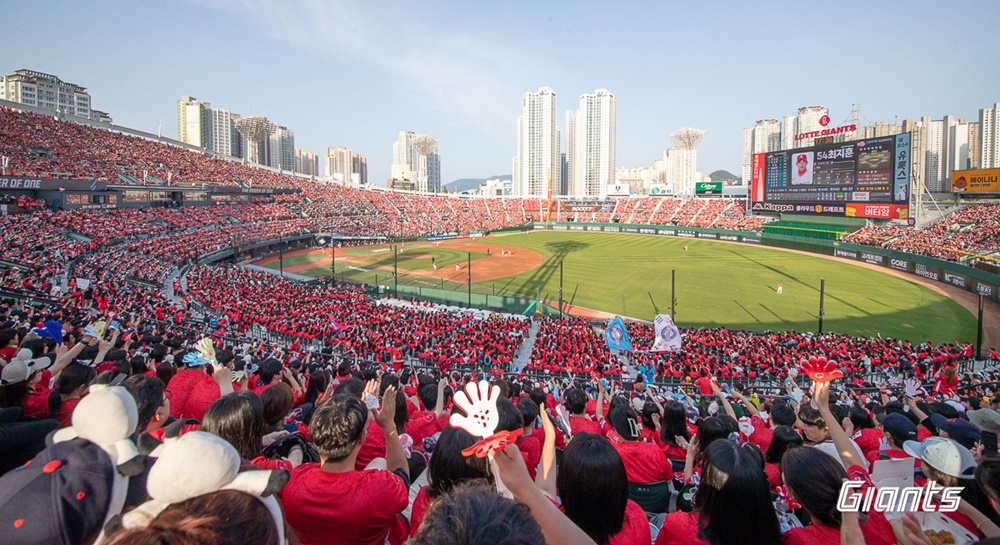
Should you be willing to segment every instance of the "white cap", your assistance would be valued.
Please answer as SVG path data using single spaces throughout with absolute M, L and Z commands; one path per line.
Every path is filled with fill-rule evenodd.
M 27 380 L 34 372 L 42 370 L 51 365 L 51 360 L 47 358 L 40 358 L 32 360 L 22 356 L 31 356 L 32 352 L 26 349 L 22 349 L 3 369 L 0 375 L 0 380 L 5 385 L 16 384 Z
M 966 448 L 952 439 L 934 436 L 926 439 L 922 442 L 912 441 L 906 441 L 903 446 L 905 452 L 922 460 L 935 469 L 950 476 L 964 478 L 972 478 L 970 470 L 975 468 L 977 464 L 971 452 Z

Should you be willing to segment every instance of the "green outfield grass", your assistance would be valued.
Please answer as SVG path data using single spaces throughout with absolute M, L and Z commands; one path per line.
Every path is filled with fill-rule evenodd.
M 395 256 L 398 269 L 432 269 L 432 256 L 435 260 L 439 268 L 447 266 L 454 267 L 456 262 L 465 265 L 470 256 L 470 252 L 450 248 L 444 245 L 440 246 L 426 245 L 409 245 Z M 393 251 L 386 252 L 361 254 L 354 253 L 354 258 L 375 266 L 392 267 L 394 260 Z M 486 257 L 486 253 L 471 252 L 472 261 Z
M 824 330 L 855 335 L 893 337 L 918 342 L 974 341 L 976 317 L 951 299 L 902 278 L 848 263 L 757 246 L 666 237 L 597 233 L 573 233 L 547 231 L 484 239 L 498 246 L 521 247 L 539 252 L 547 261 L 533 271 L 472 286 L 475 292 L 535 296 L 554 301 L 558 299 L 560 259 L 564 262 L 564 300 L 571 304 L 650 321 L 656 313 L 670 313 L 670 270 L 676 270 L 677 323 L 689 327 L 728 327 L 733 329 L 817 331 L 820 279 L 826 279 Z M 405 276 L 406 268 L 429 269 L 429 258 L 399 258 L 400 284 L 465 291 L 464 272 L 452 282 Z M 392 284 L 385 272 L 337 262 L 337 278 L 373 284 L 376 272 L 382 285 Z M 454 263 L 456 252 L 443 243 L 440 247 L 427 244 L 407 245 L 405 255 L 436 255 L 440 266 Z M 286 268 L 299 258 L 299 263 L 314 262 L 317 266 L 298 274 L 317 276 L 329 275 L 329 256 L 297 256 L 285 259 Z M 348 250 L 372 257 L 372 264 L 392 265 L 392 253 L 372 253 L 368 247 Z M 780 280 L 784 284 L 781 296 L 774 291 Z

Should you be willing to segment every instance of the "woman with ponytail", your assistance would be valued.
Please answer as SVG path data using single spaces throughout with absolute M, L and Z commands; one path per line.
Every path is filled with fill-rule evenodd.
M 48 399 L 49 415 L 59 421 L 62 427 L 70 426 L 73 411 L 78 403 L 89 391 L 89 386 L 96 376 L 95 370 L 91 367 L 73 362 L 65 368 L 57 379 L 55 388 L 52 389 Z

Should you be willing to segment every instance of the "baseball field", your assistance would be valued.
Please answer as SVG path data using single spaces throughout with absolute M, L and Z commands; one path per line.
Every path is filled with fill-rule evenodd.
M 476 293 L 519 295 L 556 302 L 559 290 L 559 262 L 563 263 L 563 298 L 570 305 L 649 321 L 658 313 L 671 313 L 671 271 L 675 271 L 676 323 L 688 327 L 728 327 L 734 329 L 816 331 L 821 279 L 825 279 L 824 331 L 940 343 L 975 340 L 976 317 L 941 291 L 920 285 L 913 280 L 842 261 L 807 254 L 741 244 L 625 234 L 552 232 L 548 231 L 476 239 L 409 243 L 395 248 L 400 285 L 465 291 L 469 276 Z M 337 279 L 392 286 L 393 246 L 337 248 L 336 269 Z M 284 254 L 283 270 L 309 276 L 329 276 L 331 257 L 328 248 Z M 278 258 L 270 257 L 254 264 L 279 269 Z

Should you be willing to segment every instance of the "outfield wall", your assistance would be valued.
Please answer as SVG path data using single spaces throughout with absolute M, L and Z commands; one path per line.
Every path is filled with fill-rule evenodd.
M 982 293 L 986 299 L 1000 303 L 1000 277 L 982 270 L 952 262 L 878 247 L 859 245 L 834 241 L 783 235 L 704 228 L 655 225 L 554 222 L 545 223 L 535 222 L 533 230 L 544 230 L 578 232 L 603 232 L 668 236 L 694 239 L 723 241 L 791 249 L 854 260 L 887 268 L 943 283 L 977 294 Z

